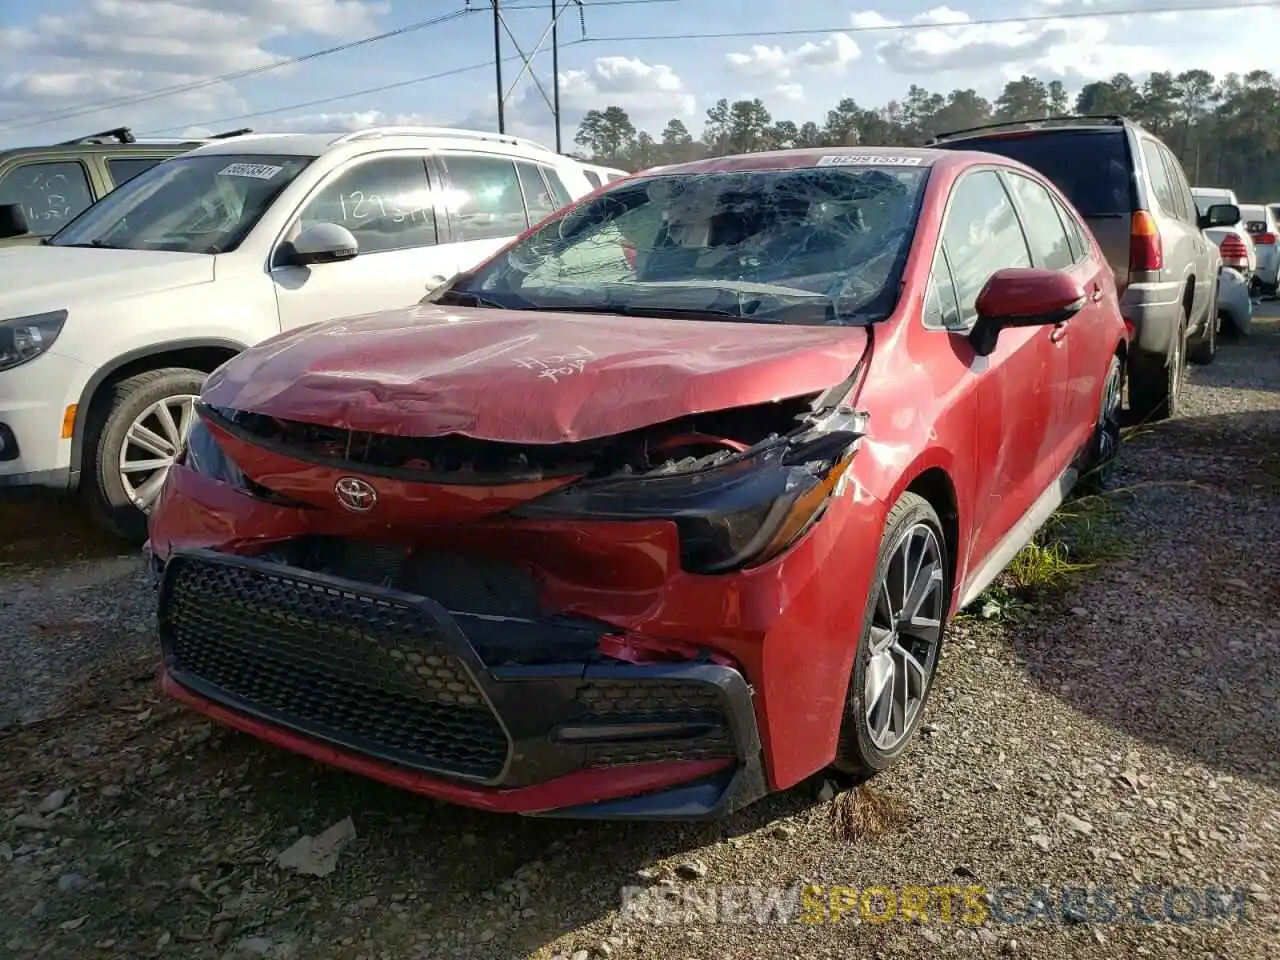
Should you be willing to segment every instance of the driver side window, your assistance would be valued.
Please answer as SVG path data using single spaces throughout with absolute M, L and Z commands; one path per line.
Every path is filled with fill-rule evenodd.
M 360 254 L 374 253 L 434 245 L 437 241 L 433 200 L 424 157 L 406 155 L 379 158 L 348 169 L 330 180 L 307 201 L 288 237 L 293 240 L 299 231 L 320 222 L 329 222 L 348 228 L 358 241 Z
M 959 328 L 968 329 L 976 320 L 976 299 L 989 278 L 998 270 L 1014 267 L 1028 267 L 1032 265 L 1028 244 L 1005 186 L 994 170 L 981 170 L 964 176 L 953 190 L 943 232 L 943 245 L 947 251 L 959 312 Z

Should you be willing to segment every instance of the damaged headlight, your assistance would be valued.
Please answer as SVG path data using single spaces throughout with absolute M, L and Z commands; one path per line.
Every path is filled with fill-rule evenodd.
M 763 564 L 781 553 L 804 534 L 821 515 L 834 492 L 840 488 L 856 451 L 856 436 L 844 436 L 837 445 L 830 436 L 799 448 L 781 440 L 722 465 L 683 473 L 636 475 L 581 482 L 520 507 L 515 513 L 527 518 L 572 517 L 597 520 L 664 519 L 674 521 L 680 533 L 682 566 L 690 572 L 710 574 Z
M 185 466 L 200 475 L 232 486 L 242 490 L 248 489 L 248 482 L 242 471 L 225 453 L 210 430 L 201 418 L 197 416 L 188 438 L 182 461 Z

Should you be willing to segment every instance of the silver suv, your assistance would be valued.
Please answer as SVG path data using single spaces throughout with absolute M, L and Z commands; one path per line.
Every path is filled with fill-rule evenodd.
M 993 124 L 938 135 L 933 145 L 942 148 L 977 150 L 1015 159 L 1040 171 L 1066 194 L 1093 232 L 1115 274 L 1123 316 L 1135 329 L 1128 365 L 1130 410 L 1137 420 L 1160 420 L 1176 414 L 1185 362 L 1208 364 L 1216 353 L 1218 319 L 1216 305 L 1220 252 L 1203 233 L 1204 228 L 1236 225 L 1241 211 L 1233 204 L 1218 204 L 1199 214 L 1180 162 L 1159 139 L 1128 118 L 1110 115 L 1057 117 Z

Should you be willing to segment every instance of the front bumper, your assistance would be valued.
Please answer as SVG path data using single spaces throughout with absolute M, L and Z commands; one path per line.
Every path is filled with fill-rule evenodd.
M 0 488 L 38 486 L 65 489 L 75 482 L 71 465 L 71 440 L 62 436 L 64 419 L 68 406 L 78 403 L 80 393 L 88 379 L 88 368 L 77 361 L 55 354 L 45 354 L 26 364 L 0 372 Z
M 200 550 L 174 550 L 163 563 L 146 553 L 159 585 L 159 624 L 165 690 L 215 719 L 310 757 L 442 800 L 497 811 L 553 816 L 652 819 L 699 819 L 726 815 L 767 792 L 751 688 L 739 670 L 705 660 L 638 665 L 589 654 L 608 630 L 590 623 L 484 616 L 449 611 L 428 598 L 289 567 L 277 562 Z M 513 662 L 510 650 L 586 651 L 588 655 L 542 657 L 539 662 Z

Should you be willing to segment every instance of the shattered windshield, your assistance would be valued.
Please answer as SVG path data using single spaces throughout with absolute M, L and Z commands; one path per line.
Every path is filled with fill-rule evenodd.
M 880 319 L 891 313 L 897 301 L 900 277 L 912 238 L 927 174 L 923 168 L 849 166 L 664 176 L 622 182 L 537 231 L 438 297 L 438 302 L 533 310 L 561 310 L 808 324 L 851 324 Z
M 49 240 L 50 245 L 213 254 L 227 252 L 237 247 L 282 191 L 311 160 L 305 157 L 210 154 L 179 157 L 160 163 L 107 195 Z

